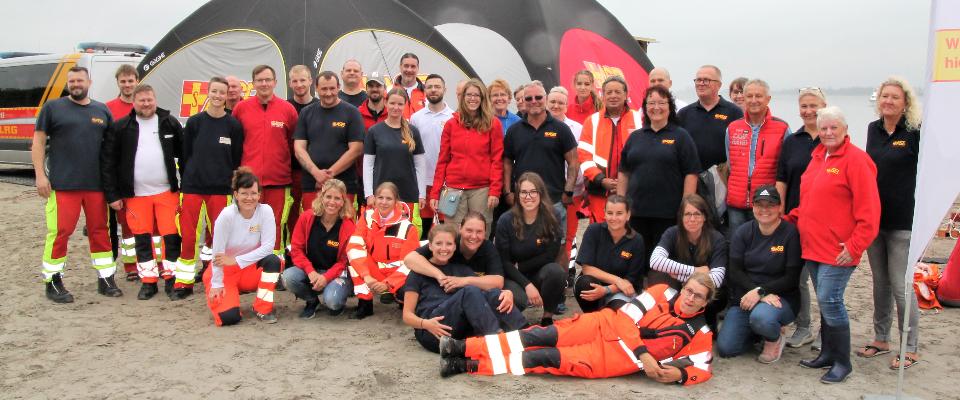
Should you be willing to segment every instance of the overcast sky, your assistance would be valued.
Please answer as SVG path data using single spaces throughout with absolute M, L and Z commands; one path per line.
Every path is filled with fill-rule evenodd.
M 688 0 L 682 1 L 600 0 L 632 34 L 657 39 L 649 48 L 649 56 L 655 65 L 666 67 L 672 72 L 676 91 L 690 91 L 690 81 L 699 65 L 706 63 L 716 64 L 723 70 L 725 81 L 740 75 L 767 79 L 773 89 L 812 86 L 831 88 L 875 85 L 891 74 L 901 75 L 918 85 L 925 74 L 930 5 L 929 0 L 811 0 L 789 1 L 749 0 Z M 206 1 L 202 0 L 129 1 L 111 0 L 82 1 L 68 0 L 17 1 L 17 7 L 6 7 L 0 51 L 68 52 L 82 41 L 134 43 L 152 46 L 178 23 Z

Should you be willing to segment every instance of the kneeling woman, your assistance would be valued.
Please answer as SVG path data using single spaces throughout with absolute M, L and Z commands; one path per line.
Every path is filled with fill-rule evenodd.
M 345 183 L 337 179 L 329 179 L 323 185 L 311 205 L 312 211 L 301 214 L 294 229 L 291 246 L 291 257 L 294 265 L 286 269 L 283 273 L 284 283 L 297 297 L 306 301 L 306 305 L 299 318 L 312 319 L 320 302 L 319 295 L 323 294 L 323 300 L 331 315 L 339 315 L 342 311 L 347 298 L 352 292 L 353 288 L 346 273 L 346 245 L 355 228 L 353 206 L 346 204 L 347 195 Z
M 641 288 L 647 271 L 647 265 L 643 240 L 629 225 L 630 215 L 630 202 L 627 197 L 613 194 L 606 199 L 604 211 L 605 215 L 605 222 L 591 224 L 584 233 L 577 257 L 577 261 L 582 267 L 582 272 L 575 282 L 574 296 L 583 312 L 592 312 L 598 310 L 618 292 L 632 298 L 636 295 L 635 288 Z
M 409 270 L 403 263 L 403 258 L 419 246 L 419 233 L 411 221 L 411 213 L 407 204 L 398 200 L 399 190 L 393 183 L 383 182 L 376 188 L 374 206 L 365 210 L 360 217 L 355 230 L 347 245 L 347 257 L 349 261 L 349 268 L 358 300 L 358 306 L 351 318 L 360 319 L 373 314 L 372 300 L 374 293 L 379 293 L 382 304 L 394 303 L 398 292 L 405 283 Z
M 530 373 L 599 378 L 622 376 L 642 371 L 657 382 L 690 385 L 707 381 L 712 377 L 712 333 L 705 323 L 701 313 L 717 291 L 707 273 L 697 273 L 691 277 L 679 292 L 663 284 L 654 286 L 629 301 L 615 299 L 608 304 L 608 308 L 558 321 L 553 326 L 537 326 L 524 330 L 472 338 L 462 341 L 444 337 L 440 340 L 441 376 L 465 372 L 484 375 L 512 374 L 519 375 Z
M 753 204 L 754 220 L 740 226 L 734 233 L 730 241 L 730 258 L 728 270 L 729 307 L 717 340 L 718 355 L 725 357 L 736 356 L 751 348 L 757 336 L 764 339 L 763 351 L 758 357 L 759 362 L 768 364 L 779 360 L 785 343 L 783 328 L 794 321 L 799 307 L 799 277 L 803 265 L 801 254 L 799 233 L 794 225 L 781 219 L 780 197 L 774 185 L 764 185 L 756 188 Z
M 451 337 L 461 339 L 474 335 L 484 335 L 495 334 L 501 330 L 501 326 L 507 330 L 516 330 L 526 325 L 526 320 L 520 311 L 511 305 L 506 312 L 499 312 L 501 290 L 496 288 L 483 290 L 476 286 L 467 285 L 447 293 L 436 279 L 414 272 L 408 277 L 404 289 L 404 298 L 403 321 L 415 329 L 415 337 L 422 347 L 437 353 L 440 337 Z M 456 277 L 471 277 L 475 275 L 474 270 L 464 265 L 448 263 L 456 250 L 456 229 L 453 225 L 444 224 L 434 226 L 429 233 L 429 247 L 432 253 L 429 262 L 440 270 L 445 276 Z
M 563 235 L 551 201 L 541 178 L 537 173 L 528 172 L 521 175 L 517 181 L 516 197 L 512 208 L 501 216 L 497 223 L 495 243 L 502 260 L 505 277 L 504 287 L 513 293 L 516 305 L 522 309 L 529 305 L 544 307 L 540 325 L 551 325 L 559 304 L 563 301 L 567 272 L 556 261 L 560 248 Z
M 237 324 L 242 316 L 239 307 L 239 294 L 257 291 L 253 307 L 259 319 L 267 323 L 275 323 L 277 319 L 273 311 L 275 286 L 280 274 L 281 261 L 273 252 L 276 236 L 274 213 L 269 205 L 260 203 L 260 181 L 249 168 L 241 167 L 233 175 L 232 186 L 235 203 L 222 210 L 214 225 L 213 246 L 214 258 L 202 277 L 208 298 L 208 304 L 217 326 Z

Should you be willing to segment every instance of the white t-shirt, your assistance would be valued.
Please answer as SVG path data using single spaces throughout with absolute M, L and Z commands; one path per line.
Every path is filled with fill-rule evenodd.
M 424 176 L 426 185 L 432 185 L 434 180 L 434 176 L 440 150 L 441 136 L 444 125 L 453 115 L 454 111 L 444 103 L 444 109 L 439 112 L 434 112 L 429 109 L 429 106 L 423 108 L 412 115 L 409 123 L 418 129 L 425 152 L 425 167 Z
M 254 264 L 273 253 L 276 239 L 276 230 L 274 214 L 271 207 L 266 204 L 259 204 L 253 215 L 250 219 L 244 219 L 235 203 L 223 209 L 216 220 L 214 227 L 213 242 L 213 255 L 222 254 L 235 257 L 238 266 L 242 269 Z M 223 267 L 211 263 L 212 268 L 211 288 L 223 288 Z
M 170 190 L 170 184 L 168 180 L 159 134 L 158 119 L 155 113 L 151 118 L 147 119 L 136 117 L 139 127 L 138 143 L 134 163 L 134 196 L 147 196 L 159 194 Z

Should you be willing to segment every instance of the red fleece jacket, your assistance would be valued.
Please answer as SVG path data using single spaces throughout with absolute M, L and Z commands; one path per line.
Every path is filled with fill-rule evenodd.
M 499 197 L 502 189 L 503 175 L 503 137 L 501 124 L 497 118 L 493 118 L 490 128 L 486 133 L 461 126 L 459 114 L 455 114 L 446 123 L 442 131 L 439 155 L 429 199 L 439 200 L 441 190 L 445 183 L 450 187 L 460 189 L 473 189 L 489 187 L 489 196 Z
M 836 259 L 844 244 L 853 260 L 844 266 L 858 266 L 863 252 L 872 242 L 878 233 L 881 207 L 877 185 L 877 169 L 868 154 L 851 143 L 848 135 L 841 147 L 826 157 L 826 148 L 820 143 L 811 154 L 812 159 L 801 178 L 800 205 L 791 211 L 786 219 L 797 224 L 800 234 L 803 259 L 837 266 Z
M 309 210 L 301 214 L 295 226 L 291 240 L 291 257 L 294 264 L 302 269 L 308 274 L 316 270 L 314 266 L 308 258 L 306 254 L 306 248 L 308 239 L 316 217 L 314 213 Z M 338 235 L 339 247 L 337 254 L 337 261 L 333 266 L 329 267 L 323 275 L 328 282 L 340 276 L 346 267 L 347 263 L 346 249 L 350 236 L 354 233 L 355 227 L 355 223 L 350 219 L 343 219 L 340 228 Z

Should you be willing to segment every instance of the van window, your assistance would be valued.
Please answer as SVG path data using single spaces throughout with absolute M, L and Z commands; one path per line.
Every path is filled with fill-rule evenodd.
M 11 66 L 0 67 L 0 108 L 25 107 L 39 107 L 48 83 L 57 67 L 57 63 Z M 63 95 L 67 95 L 65 88 Z

